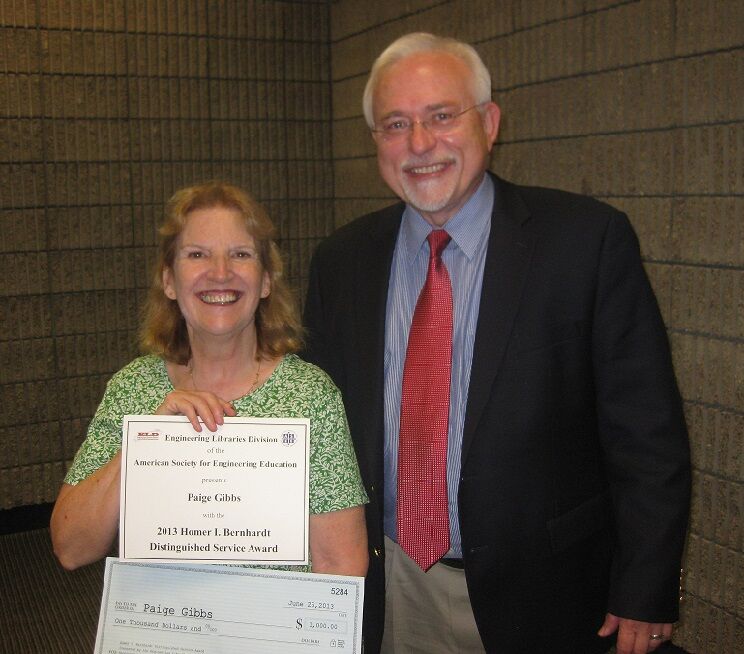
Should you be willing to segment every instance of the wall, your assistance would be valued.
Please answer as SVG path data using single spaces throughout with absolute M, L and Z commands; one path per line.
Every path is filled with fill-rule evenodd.
M 312 245 L 332 227 L 328 15 L 326 2 L 239 0 L 2 0 L 0 8 L 0 299 L 0 510 L 53 502 L 68 463 L 78 448 L 109 375 L 136 354 L 137 311 L 149 282 L 155 231 L 166 199 L 179 187 L 209 178 L 222 177 L 246 187 L 265 203 L 278 225 L 281 246 L 288 255 L 288 277 L 301 287 Z
M 594 195 L 628 212 L 639 234 L 644 260 L 666 319 L 690 429 L 694 464 L 694 501 L 685 566 L 686 598 L 674 641 L 698 654 L 744 651 L 744 454 L 744 90 L 744 4 L 722 0 L 530 0 L 415 0 L 373 3 L 359 0 L 340 0 L 332 4 L 331 20 L 336 223 L 343 224 L 354 216 L 389 203 L 391 195 L 378 176 L 373 146 L 361 115 L 361 95 L 371 63 L 384 46 L 401 34 L 421 29 L 455 36 L 475 44 L 493 74 L 494 97 L 504 112 L 502 130 L 491 169 L 516 182 L 560 187 Z

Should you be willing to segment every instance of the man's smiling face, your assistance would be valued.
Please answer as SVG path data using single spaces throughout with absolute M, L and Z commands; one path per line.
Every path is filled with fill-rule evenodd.
M 454 122 L 452 128 L 443 133 L 434 133 L 421 123 L 438 111 L 457 114 L 477 103 L 473 90 L 472 73 L 462 60 L 445 52 L 425 52 L 411 55 L 393 64 L 382 73 L 373 96 L 373 113 L 376 126 L 398 117 L 414 122 L 409 130 L 392 138 L 383 133 L 375 133 L 380 174 L 397 195 L 415 208 L 433 225 L 441 226 L 464 205 L 480 183 L 488 164 L 490 151 L 498 133 L 499 109 L 494 103 L 488 102 L 459 116 Z

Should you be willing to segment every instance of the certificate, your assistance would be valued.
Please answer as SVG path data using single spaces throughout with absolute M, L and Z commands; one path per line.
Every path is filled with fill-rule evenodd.
M 227 418 L 214 433 L 205 428 L 197 433 L 184 416 L 125 416 L 123 428 L 119 552 L 121 559 L 133 561 L 148 560 L 205 563 L 249 563 L 299 565 L 308 564 L 309 475 L 309 419 Z
M 96 654 L 263 654 L 297 652 L 360 653 L 364 580 L 360 577 L 285 572 L 209 565 L 127 563 L 113 558 L 107 558 L 102 602 L 95 648 Z

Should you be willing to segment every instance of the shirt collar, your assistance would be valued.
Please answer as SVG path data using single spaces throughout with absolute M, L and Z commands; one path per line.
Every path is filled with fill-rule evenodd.
M 484 178 L 476 190 L 460 210 L 447 221 L 443 227 L 447 231 L 455 245 L 461 249 L 468 259 L 473 259 L 477 249 L 487 235 L 494 203 L 495 189 L 491 177 L 485 173 Z M 423 218 L 419 212 L 407 203 L 402 218 L 400 233 L 407 260 L 412 262 L 422 249 L 427 236 L 432 230 L 432 225 Z

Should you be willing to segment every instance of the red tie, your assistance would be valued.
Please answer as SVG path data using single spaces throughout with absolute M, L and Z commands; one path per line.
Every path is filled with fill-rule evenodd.
M 403 375 L 398 461 L 397 500 L 397 529 L 399 545 L 423 570 L 427 570 L 449 550 L 449 526 L 446 469 L 449 413 L 452 340 L 452 296 L 449 274 L 440 256 L 451 237 L 443 230 L 433 230 L 428 237 L 430 250 L 427 277 L 418 299 L 411 324 Z

